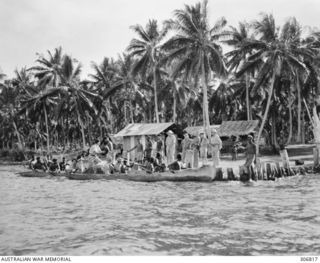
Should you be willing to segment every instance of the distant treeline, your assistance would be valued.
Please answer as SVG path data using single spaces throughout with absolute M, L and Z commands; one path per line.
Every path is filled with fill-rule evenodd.
M 173 17 L 164 22 L 160 27 L 156 20 L 150 20 L 145 27 L 138 25 L 131 26 L 137 37 L 132 39 L 124 53 L 115 60 L 111 58 L 103 58 L 100 64 L 92 63 L 93 73 L 84 80 L 80 79 L 81 65 L 77 60 L 64 53 L 61 47 L 38 56 L 35 65 L 15 71 L 15 77 L 8 79 L 1 73 L 0 100 L 0 148 L 11 148 L 16 142 L 33 148 L 75 144 L 87 145 L 91 143 L 95 137 L 117 132 L 130 122 L 165 122 L 172 121 L 184 126 L 218 124 L 225 120 L 260 120 L 259 139 L 263 132 L 270 144 L 277 148 L 282 144 L 294 142 L 306 142 L 312 140 L 308 111 L 319 104 L 320 89 L 319 85 L 320 67 L 320 31 L 303 32 L 304 27 L 295 18 L 291 18 L 282 25 L 277 25 L 273 15 L 262 14 L 253 22 L 242 22 L 234 26 L 228 25 L 226 19 L 220 17 L 214 25 L 209 25 L 207 1 L 193 5 L 186 5 L 181 9 L 174 11 Z M 222 52 L 227 45 L 229 52 Z

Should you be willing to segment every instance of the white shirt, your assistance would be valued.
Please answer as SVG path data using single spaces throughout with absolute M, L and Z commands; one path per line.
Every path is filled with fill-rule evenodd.
M 95 145 L 92 145 L 89 151 L 90 154 L 95 155 L 93 154 L 98 154 L 102 153 L 102 152 L 99 145 L 97 144 L 93 144 Z

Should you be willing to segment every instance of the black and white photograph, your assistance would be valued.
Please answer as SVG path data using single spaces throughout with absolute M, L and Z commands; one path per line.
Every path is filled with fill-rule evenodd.
M 291 258 L 292 262 L 318 262 L 320 254 L 320 0 L 47 0 L 0 0 L 0 262 L 36 261 L 41 262 L 104 262 L 116 256 L 129 256 L 128 262 L 136 256 L 152 256 L 145 260 L 173 260 L 174 256 L 195 257 L 213 262 L 218 260 L 261 259 Z

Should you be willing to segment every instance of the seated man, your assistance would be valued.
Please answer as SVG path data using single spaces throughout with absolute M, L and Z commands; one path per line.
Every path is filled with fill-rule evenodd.
M 126 173 L 126 168 L 124 164 L 123 165 L 123 160 L 122 158 L 118 158 L 116 164 L 115 163 L 114 168 L 115 172 L 122 173 Z
M 101 154 L 106 155 L 110 152 L 111 152 L 109 141 L 107 137 L 104 137 L 100 145 L 100 148 L 103 153 Z
M 77 166 L 76 168 L 77 163 L 76 159 L 72 159 L 71 163 L 70 160 L 66 165 L 65 170 L 66 172 L 70 172 L 71 173 L 76 172 L 77 168 Z
M 94 155 L 101 154 L 104 152 L 102 151 L 101 150 L 101 149 L 99 145 L 99 141 L 100 140 L 96 139 L 94 144 L 90 147 L 89 152 L 90 155 Z
M 32 155 L 32 157 L 28 162 L 29 164 L 29 168 L 32 169 L 33 169 L 34 164 L 36 163 L 36 159 L 34 155 Z
M 148 173 L 153 173 L 155 169 L 153 168 L 155 168 L 154 165 L 155 161 L 153 157 L 149 157 L 151 158 L 146 158 L 146 160 L 144 164 L 145 171 Z
M 35 164 L 33 165 L 33 169 L 38 170 L 46 170 L 45 167 L 45 165 L 41 162 L 40 157 L 37 157 L 36 160 Z
M 58 162 L 57 164 L 57 159 L 54 158 L 50 164 L 49 167 L 49 171 L 52 172 L 59 172 L 60 170 Z
M 169 170 L 181 170 L 182 168 L 182 155 L 179 153 L 177 156 L 177 160 L 174 162 L 168 165 Z
M 63 161 L 59 163 L 60 172 L 61 171 L 65 171 L 66 164 L 65 157 L 63 157 L 62 160 Z

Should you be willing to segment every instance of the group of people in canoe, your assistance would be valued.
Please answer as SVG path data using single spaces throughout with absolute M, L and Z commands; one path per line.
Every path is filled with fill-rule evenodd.
M 179 143 L 180 151 L 177 151 L 178 138 L 171 129 L 165 133 L 152 137 L 147 135 L 144 140 L 138 138 L 134 147 L 124 153 L 115 151 L 112 140 L 107 136 L 102 140 L 96 139 L 89 149 L 80 153 L 74 158 L 67 158 L 63 157 L 60 161 L 50 155 L 34 157 L 30 160 L 29 167 L 35 170 L 40 170 L 52 172 L 87 173 L 101 173 L 105 174 L 120 173 L 127 173 L 130 169 L 144 170 L 149 173 L 186 169 L 187 168 L 198 168 L 200 163 L 204 165 L 208 164 L 208 151 L 210 151 L 212 166 L 218 167 L 220 163 L 220 151 L 222 147 L 222 141 L 214 128 L 209 139 L 205 133 L 200 133 L 192 138 L 186 131 L 183 140 Z M 252 136 L 248 136 L 247 157 L 245 166 L 251 167 L 255 159 L 255 153 L 256 149 Z M 134 150 L 134 159 L 129 158 L 127 159 L 122 157 L 128 155 Z

